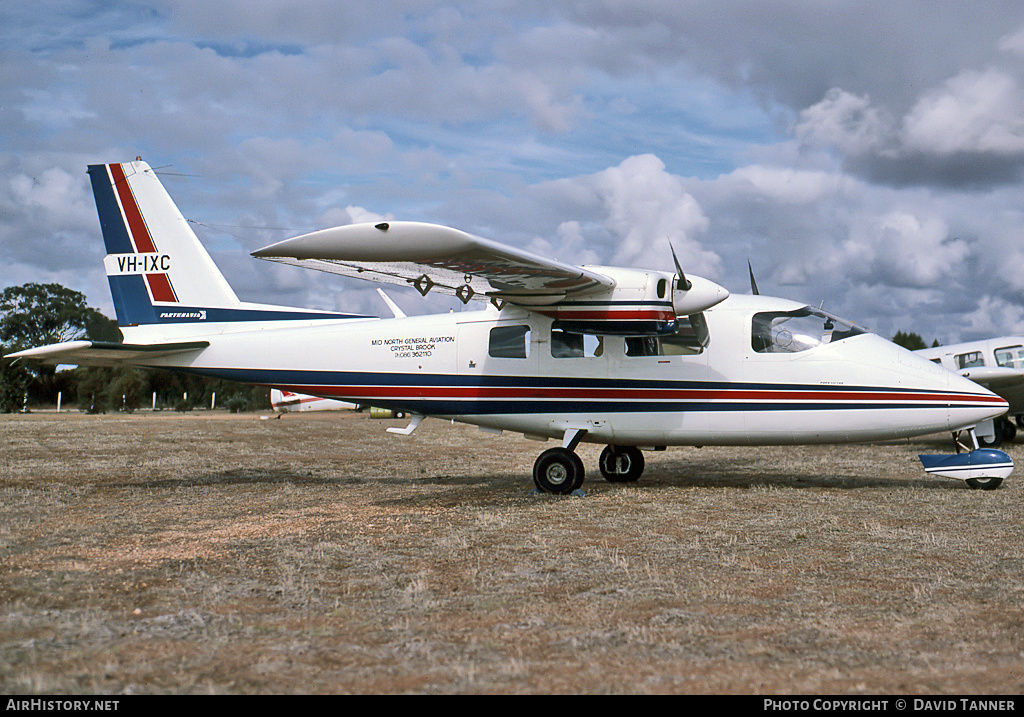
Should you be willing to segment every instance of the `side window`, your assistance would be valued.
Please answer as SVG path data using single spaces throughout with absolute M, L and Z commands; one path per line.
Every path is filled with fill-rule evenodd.
M 692 333 L 680 333 L 672 335 L 659 337 L 660 345 L 661 355 L 667 356 L 678 355 L 694 355 L 702 353 L 703 349 L 700 337 Z
M 625 354 L 630 357 L 647 356 L 671 356 L 700 354 L 703 349 L 698 338 L 692 334 L 681 333 L 666 336 L 626 337 L 625 342 Z
M 752 322 L 751 347 L 759 353 L 793 353 L 805 351 L 862 334 L 864 330 L 851 323 L 820 310 L 806 307 L 793 311 L 781 312 L 760 312 L 753 315 Z
M 514 325 L 510 326 L 497 326 L 490 330 L 489 338 L 488 355 L 495 358 L 504 358 L 523 359 L 528 358 L 530 341 L 530 327 L 526 325 Z
M 566 331 L 552 327 L 551 334 L 551 355 L 555 358 L 574 358 L 597 357 L 603 354 L 604 337 L 587 334 L 583 334 Z
M 627 356 L 635 357 L 640 356 L 656 356 L 660 355 L 660 350 L 658 338 L 653 336 L 648 336 L 644 337 L 627 337 L 625 340 L 625 352 Z
M 955 359 L 957 367 L 961 369 L 973 367 L 985 366 L 982 352 L 979 351 L 956 355 Z
M 999 366 L 1017 369 L 1024 368 L 1024 347 L 1020 346 L 1013 346 L 995 350 L 996 361 Z

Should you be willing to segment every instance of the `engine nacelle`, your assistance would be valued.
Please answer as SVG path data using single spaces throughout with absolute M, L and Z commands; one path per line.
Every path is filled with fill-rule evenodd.
M 729 295 L 729 291 L 716 283 L 698 276 L 688 276 L 681 282 L 690 288 L 681 288 L 678 274 L 673 284 L 672 300 L 673 310 L 677 317 L 682 317 L 699 313 L 725 300 Z

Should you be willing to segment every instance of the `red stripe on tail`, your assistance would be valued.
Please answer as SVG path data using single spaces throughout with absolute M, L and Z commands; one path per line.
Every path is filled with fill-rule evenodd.
M 151 295 L 154 301 L 178 303 L 178 300 L 172 286 L 166 274 L 147 274 L 146 277 L 149 287 Z
M 124 173 L 123 167 L 118 163 L 109 165 L 113 179 L 137 252 L 142 253 L 152 253 L 156 252 L 155 246 Z

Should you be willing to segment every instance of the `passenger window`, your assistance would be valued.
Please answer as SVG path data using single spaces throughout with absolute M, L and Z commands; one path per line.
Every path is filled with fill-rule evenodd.
M 660 355 L 660 350 L 658 338 L 654 336 L 648 336 L 644 337 L 627 337 L 625 340 L 625 352 L 627 356 L 635 357 L 640 356 L 656 356 Z
M 958 368 L 962 369 L 966 368 L 984 366 L 985 364 L 982 352 L 971 352 L 954 356 Z
M 530 327 L 526 325 L 515 325 L 511 326 L 498 326 L 490 329 L 488 355 L 497 358 L 525 359 L 529 357 L 530 334 Z
M 700 338 L 696 334 L 679 333 L 673 335 L 663 336 L 659 337 L 661 355 L 667 356 L 678 355 L 694 355 L 702 353 L 703 349 Z
M 703 350 L 698 338 L 693 333 L 680 333 L 662 336 L 628 337 L 625 340 L 625 355 L 632 357 L 649 356 L 671 356 L 700 354 Z
M 1020 346 L 1013 346 L 995 350 L 996 361 L 999 366 L 1017 369 L 1024 368 L 1024 347 Z
M 589 358 L 601 356 L 603 352 L 604 337 L 588 334 L 583 334 L 552 328 L 551 335 L 551 355 L 555 358 Z

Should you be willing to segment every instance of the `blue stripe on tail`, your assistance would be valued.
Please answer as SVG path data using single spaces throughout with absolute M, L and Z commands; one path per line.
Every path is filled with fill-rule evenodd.
M 112 186 L 106 165 L 90 165 L 88 169 L 107 253 L 112 254 L 133 253 L 135 250 L 132 244 Z
M 127 275 L 125 276 L 108 276 L 108 280 L 114 305 L 117 321 L 120 326 L 126 326 L 157 323 L 156 309 L 152 303 L 142 275 Z

